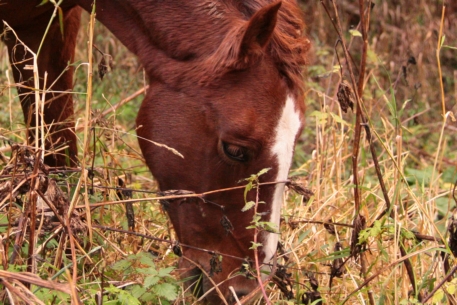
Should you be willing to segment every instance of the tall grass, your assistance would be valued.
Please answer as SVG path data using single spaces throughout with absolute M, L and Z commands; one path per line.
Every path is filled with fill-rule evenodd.
M 443 5 L 422 0 L 410 6 L 395 0 L 376 1 L 369 17 L 366 51 L 363 51 L 358 4 L 346 1 L 336 2 L 343 36 L 352 59 L 355 80 L 359 76 L 361 59 L 366 55 L 366 65 L 359 105 L 370 129 L 378 166 L 374 161 L 366 131 L 362 127 L 357 164 L 352 164 L 356 133 L 356 116 L 353 110 L 342 112 L 337 94 L 341 81 L 352 84 L 341 44 L 336 44 L 338 35 L 320 2 L 302 1 L 309 33 L 314 45 L 307 77 L 307 106 L 306 127 L 297 145 L 291 177 L 302 186 L 312 190 L 314 195 L 307 200 L 290 190 L 282 210 L 281 235 L 282 248 L 277 262 L 285 267 L 283 276 L 268 286 L 267 292 L 272 304 L 310 304 L 321 298 L 325 304 L 406 304 L 422 302 L 456 304 L 455 294 L 457 282 L 452 273 L 455 260 L 448 244 L 447 222 L 455 205 L 453 189 L 457 177 L 456 100 L 457 95 L 455 49 L 456 34 L 455 6 L 450 5 L 442 17 Z M 113 202 L 131 198 L 139 200 L 135 204 L 135 232 L 169 240 L 175 239 L 167 219 L 157 202 L 143 200 L 155 197 L 156 185 L 144 164 L 135 138 L 134 119 L 142 96 L 129 99 L 130 95 L 145 88 L 144 74 L 137 60 L 103 27 L 96 23 L 93 42 L 99 50 L 113 57 L 113 70 L 102 79 L 93 76 L 91 107 L 84 103 L 87 90 L 87 49 L 89 18 L 86 14 L 80 34 L 77 53 L 75 91 L 77 127 L 85 126 L 84 112 L 88 111 L 93 129 L 88 131 L 88 146 L 85 165 L 92 173 L 87 178 L 87 196 L 83 192 L 75 204 Z M 187 292 L 175 289 L 181 282 L 168 276 L 178 260 L 169 244 L 119 231 L 104 230 L 101 226 L 129 230 L 125 205 L 121 203 L 99 207 L 91 212 L 93 237 L 77 239 L 73 258 L 64 254 L 69 240 L 55 240 L 56 231 L 45 231 L 35 239 L 40 259 L 34 272 L 42 278 L 71 283 L 69 289 L 79 288 L 78 294 L 84 303 L 95 304 L 94 296 L 104 293 L 105 301 L 190 304 L 197 301 Z M 2 46 L 0 59 L 1 91 L 0 136 L 18 143 L 24 143 L 24 125 L 5 50 Z M 23 209 L 16 202 L 0 206 L 2 264 L 15 272 L 24 270 L 28 244 L 23 242 L 20 258 L 13 264 L 8 264 Z M 79 192 L 80 172 L 53 175 L 69 199 Z M 34 294 L 45 303 L 70 303 L 70 296 L 48 288 L 41 288 Z M 366 223 L 358 235 L 358 251 L 351 250 L 355 218 L 363 216 Z M 5 140 L 0 147 L 5 156 L 3 168 L 12 156 L 10 145 Z M 358 177 L 359 205 L 356 209 L 354 194 L 354 174 Z M 133 193 L 118 191 L 120 178 Z M 386 195 L 382 191 L 376 165 L 382 174 Z M 94 67 L 101 59 L 100 52 L 94 51 Z M 161 286 L 147 286 L 153 277 Z M 331 2 L 323 1 L 335 17 Z M 24 202 L 30 200 L 29 193 L 20 196 Z M 294 292 L 291 300 L 286 297 L 286 290 Z M 153 253 L 153 259 L 141 255 L 145 252 Z M 405 261 L 409 261 L 412 268 L 409 275 Z M 81 130 L 78 135 L 83 148 L 83 134 Z M 358 88 L 352 88 L 354 102 Z M 114 105 L 129 100 L 118 109 Z M 6 301 L 11 297 L 4 293 L 1 297 Z M 386 194 L 391 204 L 388 209 Z
M 290 205 L 288 222 L 299 229 L 292 230 L 290 245 L 301 271 L 313 269 L 320 284 L 320 292 L 326 303 L 375 304 L 393 304 L 432 300 L 436 303 L 455 301 L 453 295 L 455 281 L 439 286 L 446 275 L 441 253 L 449 253 L 446 241 L 446 222 L 455 203 L 452 196 L 456 173 L 455 160 L 456 142 L 452 132 L 456 122 L 452 121 L 456 92 L 439 90 L 455 83 L 452 66 L 443 66 L 443 78 L 439 74 L 440 61 L 447 61 L 453 56 L 449 49 L 441 47 L 439 35 L 453 36 L 454 21 L 448 15 L 442 16 L 442 4 L 407 7 L 395 1 L 380 1 L 375 3 L 370 16 L 367 50 L 364 56 L 358 6 L 347 2 L 338 3 L 338 14 L 343 26 L 343 34 L 353 61 L 355 78 L 359 77 L 361 57 L 366 56 L 366 68 L 362 95 L 362 112 L 367 118 L 387 195 L 391 202 L 391 210 L 382 215 L 388 206 L 380 185 L 367 134 L 362 131 L 357 172 L 353 171 L 352 159 L 356 127 L 354 112 L 342 113 L 337 96 L 338 85 L 344 80 L 350 82 L 350 74 L 341 44 L 336 44 L 337 35 L 322 5 L 304 7 L 314 20 L 309 29 L 315 43 L 314 63 L 310 68 L 309 112 L 309 136 L 314 143 L 304 140 L 303 146 L 313 157 L 299 167 L 308 187 L 316 192 L 312 202 L 298 208 L 299 200 Z M 353 228 L 336 225 L 337 234 L 331 234 L 319 222 L 336 222 L 352 226 L 358 212 L 366 219 L 366 229 L 359 234 L 359 242 L 364 242 L 360 258 L 351 257 L 351 243 Z M 341 257 L 345 263 L 341 275 L 333 277 L 329 266 Z M 359 176 L 360 210 L 355 209 L 354 194 L 354 175 Z M 410 277 L 403 263 L 407 258 L 410 262 L 414 279 Z M 418 233 L 439 239 L 439 242 L 417 238 Z M 324 1 L 331 15 L 335 16 L 331 2 Z M 435 295 L 429 295 L 434 286 L 440 287 Z M 341 74 L 338 64 L 337 53 L 343 66 Z M 334 250 L 337 242 L 342 244 L 341 250 Z M 312 287 L 305 285 L 305 290 Z

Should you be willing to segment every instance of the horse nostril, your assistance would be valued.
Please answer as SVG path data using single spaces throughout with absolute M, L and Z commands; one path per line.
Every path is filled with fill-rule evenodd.
M 248 294 L 245 292 L 236 292 L 237 297 L 239 300 L 246 296 Z

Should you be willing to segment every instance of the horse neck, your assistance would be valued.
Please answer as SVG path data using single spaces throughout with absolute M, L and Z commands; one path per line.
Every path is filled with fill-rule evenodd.
M 234 17 L 236 10 L 227 11 L 224 2 L 218 3 L 211 1 L 148 1 L 140 0 L 132 1 L 96 0 L 96 18 L 102 23 L 132 52 L 138 56 L 150 77 L 160 78 L 169 73 L 172 65 L 174 71 L 186 70 L 188 65 L 184 60 L 205 57 L 212 53 L 221 42 L 227 31 L 231 21 L 242 19 Z M 78 4 L 86 10 L 91 13 L 93 0 L 78 0 Z

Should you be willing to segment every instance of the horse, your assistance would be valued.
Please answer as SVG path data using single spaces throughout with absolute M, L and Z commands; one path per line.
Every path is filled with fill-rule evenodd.
M 161 191 L 183 190 L 205 195 L 198 198 L 183 197 L 162 202 L 172 224 L 178 240 L 183 245 L 178 267 L 183 277 L 202 275 L 198 293 L 210 304 L 229 304 L 247 295 L 258 287 L 258 279 L 248 275 L 256 257 L 265 272 L 269 270 L 277 248 L 278 235 L 276 231 L 250 227 L 254 216 L 279 228 L 281 204 L 296 141 L 302 130 L 305 107 L 303 72 L 310 43 L 304 34 L 304 24 L 299 7 L 294 0 L 271 1 L 265 0 L 197 0 L 193 1 L 127 0 L 64 0 L 60 5 L 61 18 L 50 19 L 55 10 L 55 4 L 39 0 L 9 1 L 0 5 L 0 19 L 6 22 L 13 31 L 4 31 L 2 38 L 7 47 L 15 81 L 22 84 L 18 88 L 25 120 L 29 127 L 36 126 L 34 109 L 33 72 L 29 69 L 31 54 L 23 46 L 36 53 L 40 49 L 37 61 L 41 89 L 46 75 L 47 93 L 43 119 L 47 126 L 46 148 L 49 152 L 43 161 L 50 166 L 77 166 L 77 150 L 74 126 L 72 90 L 74 68 L 70 64 L 74 59 L 76 39 L 82 9 L 95 12 L 96 16 L 141 62 L 148 77 L 149 85 L 136 120 L 139 143 L 143 156 Z M 251 191 L 245 193 L 239 182 L 266 169 L 270 169 L 256 178 L 258 182 Z M 253 209 L 242 211 L 247 202 L 258 202 L 256 216 Z M 31 127 L 27 138 L 30 143 L 40 138 Z M 181 157 L 154 143 L 164 144 L 177 150 Z M 256 237 L 256 250 L 251 246 Z M 226 189 L 222 193 L 208 191 Z

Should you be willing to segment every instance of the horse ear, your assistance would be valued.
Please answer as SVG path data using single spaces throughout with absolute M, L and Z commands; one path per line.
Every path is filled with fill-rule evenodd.
M 254 55 L 260 51 L 266 46 L 270 39 L 273 33 L 274 29 L 276 25 L 278 11 L 281 6 L 282 2 L 281 1 L 273 3 L 264 7 L 255 13 L 248 22 L 240 47 L 240 53 L 241 57 L 250 57 L 250 54 Z
M 238 27 L 233 27 L 227 34 L 218 48 L 208 59 L 206 63 L 209 68 L 210 73 L 206 69 L 202 69 L 201 83 L 206 83 L 210 75 L 212 80 L 229 71 L 245 69 L 262 55 L 265 48 L 271 38 L 277 22 L 277 15 L 282 3 L 283 2 L 279 1 L 262 8 L 253 15 L 250 20 L 242 24 Z

